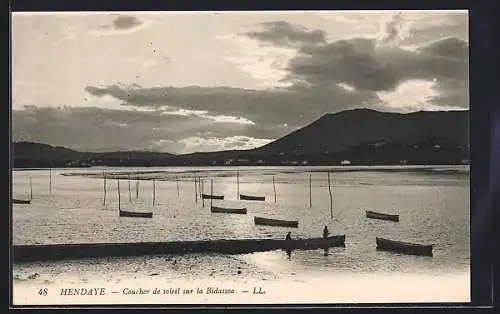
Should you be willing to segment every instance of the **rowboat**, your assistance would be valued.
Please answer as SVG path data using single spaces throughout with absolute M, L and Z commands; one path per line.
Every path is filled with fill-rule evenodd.
M 225 208 L 213 206 L 211 206 L 211 212 L 214 213 L 220 213 L 239 214 L 247 214 L 247 209 L 245 208 Z
M 27 200 L 13 199 L 12 202 L 13 200 L 13 204 L 30 204 L 31 200 Z
M 119 212 L 119 216 L 121 217 L 125 217 L 144 218 L 151 218 L 153 217 L 153 213 L 151 212 L 135 212 L 125 211 L 120 209 Z
M 224 198 L 224 196 L 217 195 L 203 194 L 202 193 L 202 198 L 204 199 L 208 199 L 223 200 Z
M 395 214 L 390 214 L 380 213 L 372 211 L 368 211 L 367 209 L 366 213 L 366 217 L 368 218 L 385 220 L 398 222 L 399 220 L 399 215 Z
M 254 216 L 254 223 L 257 225 L 264 225 L 282 227 L 287 227 L 298 228 L 298 221 L 293 221 L 274 219 L 266 218 Z
M 427 245 L 410 243 L 406 242 L 392 240 L 376 237 L 377 249 L 382 250 L 393 251 L 397 252 L 415 255 L 419 255 L 432 256 L 433 244 Z
M 233 254 L 245 254 L 255 252 L 260 252 L 278 250 L 307 250 L 324 249 L 332 247 L 345 247 L 345 235 L 331 236 L 333 237 L 323 238 L 289 239 L 291 240 L 279 239 L 224 239 L 193 241 L 155 242 L 115 243 L 58 244 L 48 245 L 13 245 L 12 250 L 13 261 L 16 263 L 25 262 L 33 262 L 93 258 L 159 255 L 172 254 L 201 253 L 208 252 L 212 253 Z
M 240 194 L 240 200 L 244 200 L 257 201 L 265 201 L 265 196 L 253 196 Z

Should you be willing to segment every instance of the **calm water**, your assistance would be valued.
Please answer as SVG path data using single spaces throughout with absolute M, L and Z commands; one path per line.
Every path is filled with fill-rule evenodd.
M 469 171 L 463 167 L 391 167 L 392 171 L 366 167 L 356 171 L 340 171 L 347 168 L 331 168 L 334 219 L 331 218 L 327 175 L 324 168 L 277 168 L 253 167 L 240 169 L 240 194 L 266 195 L 266 203 L 238 201 L 235 168 L 170 168 L 104 169 L 124 177 L 120 184 L 122 209 L 141 211 L 154 210 L 154 219 L 118 218 L 117 180 L 108 178 L 106 205 L 103 205 L 103 188 L 102 169 L 58 169 L 52 171 L 52 195 L 49 195 L 49 172 L 44 170 L 18 171 L 13 172 L 13 196 L 20 198 L 29 198 L 29 176 L 32 180 L 33 198 L 31 205 L 13 205 L 13 244 L 40 244 L 191 240 L 228 238 L 283 238 L 289 230 L 294 237 L 321 237 L 323 225 L 327 224 L 331 234 L 346 234 L 346 247 L 331 249 L 328 256 L 324 256 L 322 250 L 293 252 L 290 259 L 281 251 L 229 256 L 210 254 L 186 255 L 182 257 L 153 257 L 119 258 L 51 263 L 18 264 L 14 266 L 14 280 L 20 282 L 30 280 L 47 283 L 68 280 L 85 281 L 95 278 L 116 282 L 130 277 L 177 278 L 253 278 L 264 280 L 277 280 L 300 274 L 308 274 L 312 277 L 327 273 L 385 273 L 438 275 L 445 273 L 469 273 Z M 409 256 L 376 251 L 375 236 L 435 245 L 433 257 Z M 211 214 L 208 201 L 195 200 L 193 169 L 204 178 L 203 191 L 210 194 L 210 180 L 213 180 L 213 194 L 225 195 L 225 201 L 213 201 L 213 205 L 248 208 L 248 215 Z M 253 225 L 253 215 L 275 218 L 299 220 L 299 228 L 280 228 Z M 400 223 L 365 219 L 365 208 L 400 215 Z M 127 174 L 140 177 L 139 198 L 135 198 L 135 180 L 131 180 L 131 191 L 129 195 Z M 156 178 L 156 203 L 152 205 L 153 195 L 151 178 Z M 309 206 L 309 172 L 312 179 L 312 207 Z M 276 188 L 276 204 L 273 191 L 273 176 Z M 36 278 L 28 277 L 35 272 L 39 274 Z

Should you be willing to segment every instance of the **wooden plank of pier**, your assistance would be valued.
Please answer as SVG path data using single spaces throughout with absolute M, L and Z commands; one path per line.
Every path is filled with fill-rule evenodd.
M 324 249 L 331 247 L 345 247 L 345 235 L 339 235 L 330 237 L 326 239 L 320 238 L 298 239 L 287 240 L 281 239 L 223 239 L 217 240 L 195 241 L 155 242 L 121 243 L 77 244 L 33 245 L 14 245 L 12 253 L 13 261 L 17 263 L 24 262 L 32 262 L 79 259 L 88 258 L 118 257 L 156 255 L 195 253 L 207 253 L 240 254 L 284 249 L 291 250 L 296 249 L 301 250 Z

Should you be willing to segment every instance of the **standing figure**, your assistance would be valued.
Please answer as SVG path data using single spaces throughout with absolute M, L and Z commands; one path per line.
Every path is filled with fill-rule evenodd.
M 326 225 L 325 226 L 323 230 L 323 238 L 327 238 L 329 235 L 329 231 Z

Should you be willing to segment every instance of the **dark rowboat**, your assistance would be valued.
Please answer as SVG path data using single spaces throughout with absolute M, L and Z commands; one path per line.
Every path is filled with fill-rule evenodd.
M 377 249 L 409 254 L 415 255 L 419 255 L 432 256 L 433 245 L 427 245 L 417 244 L 399 241 L 392 240 L 376 237 Z
M 211 206 L 211 212 L 214 213 L 219 213 L 238 214 L 247 214 L 247 209 L 245 208 L 225 208 L 213 206 Z
M 144 218 L 151 218 L 153 217 L 153 213 L 151 212 L 131 212 L 129 211 L 119 210 L 119 216 L 121 217 L 125 217 Z
M 27 200 L 13 199 L 12 202 L 13 200 L 13 204 L 30 204 L 31 200 Z
M 290 221 L 286 220 L 272 219 L 254 216 L 254 223 L 257 225 L 278 226 L 276 227 L 287 227 L 298 228 L 298 221 Z
M 224 196 L 214 195 L 206 194 L 202 194 L 202 198 L 205 199 L 224 200 Z
M 399 215 L 395 214 L 390 214 L 380 213 L 372 211 L 368 211 L 367 209 L 366 213 L 366 217 L 368 218 L 385 220 L 398 222 L 399 220 Z
M 14 245 L 12 248 L 14 263 L 25 262 L 48 261 L 106 257 L 144 256 L 153 255 L 178 254 L 193 253 L 202 253 L 206 252 L 228 254 L 243 254 L 284 249 L 285 250 L 304 250 L 325 249 L 331 247 L 345 247 L 345 235 L 339 235 L 326 238 L 293 239 L 289 240 L 281 239 L 239 239 L 229 240 L 225 239 L 196 241 L 152 242 L 120 243 L 66 244 L 44 245 Z
M 240 200 L 244 200 L 257 201 L 265 201 L 265 196 L 253 196 L 240 194 Z

